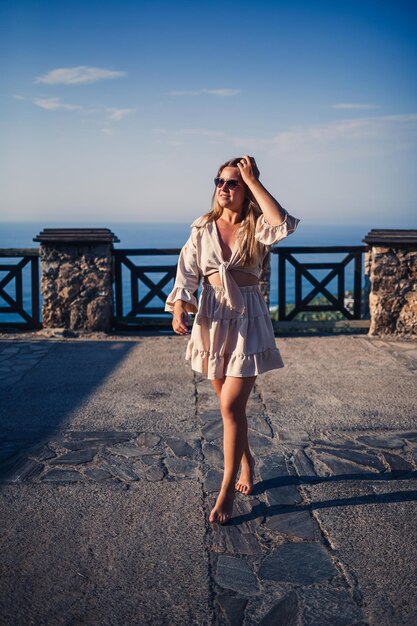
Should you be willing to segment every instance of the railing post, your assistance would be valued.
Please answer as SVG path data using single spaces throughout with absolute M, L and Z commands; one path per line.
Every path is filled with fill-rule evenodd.
M 361 319 L 361 299 L 362 265 L 362 257 L 361 253 L 355 253 L 354 258 L 354 284 L 353 288 L 354 308 L 353 314 L 356 319 Z
M 280 251 L 278 255 L 278 260 L 279 264 L 278 271 L 278 281 L 279 285 L 278 296 L 278 309 L 279 313 L 278 320 L 282 321 L 286 319 L 286 258 L 284 251 Z M 297 286 L 296 291 L 297 293 Z
M 268 310 L 270 306 L 270 277 L 271 273 L 270 262 L 270 253 L 268 252 L 264 260 L 261 274 L 259 278 L 259 288 L 267 306 Z
M 365 272 L 369 275 L 371 286 L 369 298 L 370 318 L 370 324 L 369 335 L 417 335 L 417 230 L 410 230 L 388 229 L 384 230 L 372 229 L 362 240 L 368 244 L 369 249 L 365 257 Z
M 109 229 L 102 228 L 98 229 L 45 229 L 33 240 L 40 242 L 41 274 L 41 290 L 43 299 L 42 314 L 43 328 L 87 332 L 97 331 L 108 332 L 111 328 L 113 305 L 112 280 L 112 254 L 113 242 L 119 241 Z
M 35 257 L 31 259 L 31 280 L 32 292 L 31 296 L 32 308 L 32 313 L 33 323 L 35 328 L 40 328 L 40 314 L 39 284 L 39 257 Z

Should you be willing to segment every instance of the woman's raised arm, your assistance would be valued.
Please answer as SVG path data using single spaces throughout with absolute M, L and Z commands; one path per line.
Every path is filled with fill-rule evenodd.
M 287 213 L 274 197 L 270 194 L 259 180 L 259 172 L 254 158 L 247 155 L 244 155 L 237 165 L 243 180 L 249 188 L 259 205 L 268 223 L 272 226 L 276 226 L 281 224 L 286 220 Z

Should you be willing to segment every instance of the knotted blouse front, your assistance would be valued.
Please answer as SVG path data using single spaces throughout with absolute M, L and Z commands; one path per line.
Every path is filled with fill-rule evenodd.
M 230 307 L 240 313 L 244 311 L 243 297 L 238 285 L 229 270 L 237 270 L 260 276 L 264 259 L 271 245 L 283 239 L 295 231 L 300 220 L 294 217 L 285 210 L 285 219 L 281 224 L 273 226 L 268 223 L 263 214 L 257 220 L 255 230 L 255 238 L 259 245 L 256 248 L 256 257 L 253 265 L 244 267 L 242 256 L 239 252 L 239 230 L 236 236 L 231 258 L 226 263 L 224 259 L 217 228 L 215 221 L 207 222 L 204 216 L 197 218 L 191 225 L 191 235 L 181 250 L 178 261 L 176 277 L 173 289 L 167 298 L 164 310 L 173 313 L 173 306 L 176 300 L 184 300 L 186 310 L 193 313 L 198 312 L 198 304 L 194 293 L 197 289 L 202 276 L 207 276 L 219 272 L 221 283 L 224 288 L 226 301 Z

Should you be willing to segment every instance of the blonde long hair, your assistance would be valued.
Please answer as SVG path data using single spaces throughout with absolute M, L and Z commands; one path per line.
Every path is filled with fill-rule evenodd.
M 242 256 L 244 266 L 250 266 L 254 264 L 258 243 L 254 238 L 256 224 L 257 220 L 262 213 L 260 207 L 249 188 L 242 180 L 246 190 L 246 196 L 244 201 L 242 214 L 244 219 L 247 218 L 241 230 L 238 242 L 239 252 Z M 218 203 L 216 197 L 216 188 L 212 196 L 211 210 L 202 216 L 207 219 L 205 223 L 217 220 L 221 216 L 223 209 Z M 220 166 L 218 170 L 217 176 L 220 177 L 222 172 L 225 167 L 237 167 L 237 163 L 241 160 L 241 157 L 231 159 Z

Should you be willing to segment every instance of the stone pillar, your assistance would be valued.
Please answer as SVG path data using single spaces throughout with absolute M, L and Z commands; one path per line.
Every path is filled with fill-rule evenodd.
M 393 229 L 381 230 L 373 229 L 362 239 L 369 247 L 369 251 L 365 253 L 365 273 L 369 275 L 371 285 L 369 298 L 370 318 L 370 324 L 369 335 L 417 335 L 417 230 L 401 230 Z
M 84 228 L 74 229 L 45 229 L 33 240 L 40 242 L 42 311 L 42 324 L 44 329 L 89 332 L 97 331 L 106 332 L 111 329 L 113 302 L 112 284 L 113 278 L 113 265 L 112 256 L 113 242 L 119 241 L 109 229 L 88 229 Z
M 262 295 L 266 303 L 268 310 L 270 305 L 270 276 L 271 272 L 270 265 L 270 253 L 269 251 L 264 260 L 261 274 L 259 278 L 259 287 Z

